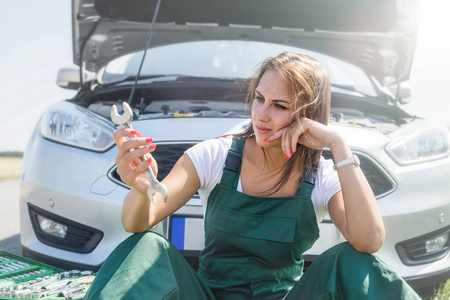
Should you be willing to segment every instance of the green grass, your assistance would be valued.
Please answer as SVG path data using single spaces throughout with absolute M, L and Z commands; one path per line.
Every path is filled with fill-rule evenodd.
M 16 180 L 20 178 L 20 176 L 22 165 L 22 157 L 6 157 L 0 156 L 0 181 L 5 180 Z
M 439 289 L 436 293 L 436 294 L 431 297 L 430 300 L 449 300 L 450 298 L 450 280 L 448 280 L 448 281 L 441 285 Z
M 0 157 L 23 157 L 23 152 L 19 151 L 2 151 L 4 152 L 0 152 Z

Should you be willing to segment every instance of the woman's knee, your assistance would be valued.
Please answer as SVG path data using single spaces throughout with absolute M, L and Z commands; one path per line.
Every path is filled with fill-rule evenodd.
M 366 259 L 373 260 L 374 256 L 370 254 L 357 251 L 351 244 L 347 242 L 343 242 L 332 247 L 325 251 L 322 255 L 326 255 L 324 256 L 330 255 L 335 257 L 338 256 L 340 260 L 341 259 L 348 259 L 352 260 L 359 259 Z
M 113 252 L 112 255 L 116 254 L 117 255 L 124 254 L 129 255 L 138 252 L 151 253 L 157 251 L 166 250 L 166 251 L 172 247 L 170 243 L 162 236 L 154 232 L 150 231 L 140 233 L 136 233 L 130 236 L 118 245 Z
M 359 252 L 352 245 L 347 242 L 343 242 L 332 247 L 324 252 L 319 256 L 317 260 L 321 265 L 328 266 L 335 266 L 332 268 L 338 268 L 334 271 L 340 272 L 342 271 L 346 272 L 354 268 L 358 269 L 362 269 L 371 268 L 375 264 L 380 263 L 375 256 L 371 254 Z
M 132 235 L 122 242 L 121 244 L 127 245 L 129 248 L 130 246 L 137 247 L 147 247 L 145 248 L 152 247 L 163 248 L 167 249 L 173 246 L 166 238 L 159 234 L 152 231 L 146 231 L 141 233 L 136 233 Z

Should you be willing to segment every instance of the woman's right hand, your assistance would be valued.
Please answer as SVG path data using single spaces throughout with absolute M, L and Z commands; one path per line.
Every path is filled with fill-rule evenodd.
M 115 159 L 115 162 L 117 166 L 117 171 L 122 181 L 141 194 L 146 195 L 149 187 L 149 181 L 144 173 L 150 165 L 156 177 L 158 171 L 157 164 L 150 153 L 154 151 L 157 145 L 152 145 L 153 139 L 151 138 L 143 138 L 139 132 L 128 128 L 122 128 L 114 131 L 113 136 L 118 149 L 118 153 Z M 141 164 L 139 158 L 144 155 L 145 159 Z

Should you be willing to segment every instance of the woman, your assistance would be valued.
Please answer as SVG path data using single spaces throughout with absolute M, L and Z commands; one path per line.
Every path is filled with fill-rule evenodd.
M 331 94 L 328 74 L 321 64 L 309 56 L 291 53 L 282 53 L 276 57 L 267 59 L 250 85 L 248 99 L 251 105 L 251 124 L 244 133 L 203 142 L 186 151 L 163 182 L 167 186 L 169 193 L 167 203 L 152 204 L 146 193 L 149 184 L 143 172 L 150 166 L 157 172 L 157 166 L 150 153 L 154 150 L 151 139 L 133 136 L 139 133 L 126 129 L 115 130 L 114 137 L 119 149 L 116 159 L 117 169 L 123 181 L 132 187 L 123 204 L 121 220 L 126 231 L 137 233 L 117 247 L 104 264 L 86 297 L 94 299 L 104 298 L 197 299 L 401 299 L 420 299 L 405 282 L 369 253 L 377 252 L 383 244 L 385 232 L 373 193 L 348 145 L 340 135 L 327 126 Z M 200 265 L 197 273 L 192 270 L 177 250 L 161 236 L 146 231 L 179 209 L 198 191 L 203 204 L 205 213 L 205 247 L 200 256 Z M 327 213 L 348 242 L 340 244 L 323 253 L 303 275 L 303 253 L 311 247 L 319 235 L 318 223 Z M 329 147 L 336 163 L 334 171 L 332 161 L 321 158 L 323 147 Z M 138 157 L 148 155 L 147 161 L 139 163 Z

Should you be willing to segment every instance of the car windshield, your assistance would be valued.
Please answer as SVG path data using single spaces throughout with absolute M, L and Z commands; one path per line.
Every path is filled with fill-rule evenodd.
M 376 96 L 376 92 L 370 79 L 359 67 L 328 55 L 300 48 L 271 43 L 247 41 L 219 40 L 200 41 L 171 44 L 148 49 L 140 75 L 141 77 L 174 75 L 228 79 L 245 79 L 251 77 L 255 72 L 260 63 L 270 56 L 275 56 L 284 51 L 288 51 L 307 54 L 321 62 L 329 72 L 332 85 L 352 89 L 360 93 L 371 96 Z M 117 58 L 108 63 L 103 70 L 101 81 L 107 84 L 114 82 L 123 78 L 136 76 L 144 51 L 138 51 Z

